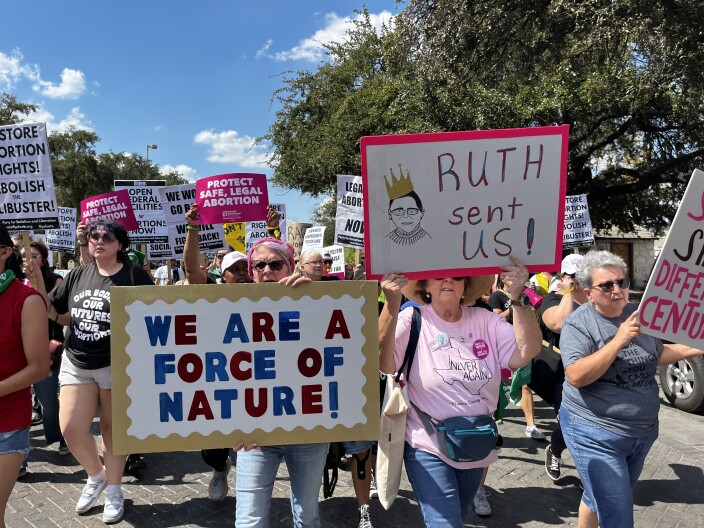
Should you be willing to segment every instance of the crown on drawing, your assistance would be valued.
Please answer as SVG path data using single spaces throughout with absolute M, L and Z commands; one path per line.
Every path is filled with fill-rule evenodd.
M 411 180 L 409 171 L 407 170 L 405 176 L 403 172 L 401 164 L 399 164 L 399 178 L 396 178 L 391 167 L 389 170 L 391 176 L 391 180 L 390 184 L 385 174 L 384 178 L 389 199 L 392 200 L 399 198 L 413 191 L 414 189 L 413 184 Z

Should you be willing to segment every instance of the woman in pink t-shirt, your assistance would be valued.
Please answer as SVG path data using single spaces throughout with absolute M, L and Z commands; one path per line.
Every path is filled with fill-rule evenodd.
M 413 309 L 399 313 L 402 295 L 421 304 L 422 321 L 415 359 L 408 377 L 408 396 L 413 404 L 437 421 L 462 416 L 491 416 L 497 406 L 502 368 L 516 369 L 528 363 L 540 351 L 542 338 L 539 327 L 529 304 L 523 305 L 521 296 L 529 275 L 524 265 L 512 257 L 513 264 L 503 268 L 514 308 L 513 326 L 500 316 L 484 309 L 469 306 L 492 284 L 492 276 L 440 278 L 410 282 L 404 275 L 393 273 L 386 275 L 381 284 L 386 296 L 386 304 L 380 316 L 380 370 L 388 374 L 396 372 L 402 363 L 409 339 Z M 408 413 L 404 459 L 407 472 L 427 526 L 460 528 L 479 485 L 484 468 L 497 459 L 496 451 L 477 462 L 456 462 L 444 456 L 439 449 L 437 436 L 426 431 L 413 405 Z

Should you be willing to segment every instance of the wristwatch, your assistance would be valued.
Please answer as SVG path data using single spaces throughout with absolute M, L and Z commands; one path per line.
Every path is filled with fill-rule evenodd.
M 525 307 L 530 306 L 529 300 L 527 296 L 527 295 L 522 294 L 519 298 L 520 299 L 515 299 L 511 298 L 511 306 Z

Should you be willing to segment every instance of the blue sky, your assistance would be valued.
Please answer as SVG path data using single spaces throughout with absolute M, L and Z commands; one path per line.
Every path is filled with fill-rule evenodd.
M 364 4 L 361 0 L 268 0 L 256 1 L 216 0 L 192 1 L 174 0 L 78 1 L 65 2 L 49 1 L 25 2 L 0 0 L 4 28 L 0 34 L 0 90 L 14 94 L 19 101 L 39 104 L 40 110 L 32 120 L 47 122 L 49 130 L 64 130 L 70 125 L 95 131 L 101 138 L 97 152 L 136 152 L 146 156 L 146 145 L 157 144 L 159 149 L 149 151 L 149 158 L 163 168 L 177 170 L 190 179 L 230 172 L 272 172 L 264 163 L 267 148 L 252 148 L 252 140 L 265 133 L 274 119 L 276 107 L 271 104 L 272 93 L 283 84 L 279 74 L 291 70 L 314 69 L 325 57 L 320 43 L 343 39 L 346 24 Z M 270 201 L 286 203 L 288 221 L 308 221 L 318 201 L 299 194 L 270 188 Z M 368 0 L 366 4 L 376 25 L 399 12 L 395 0 Z

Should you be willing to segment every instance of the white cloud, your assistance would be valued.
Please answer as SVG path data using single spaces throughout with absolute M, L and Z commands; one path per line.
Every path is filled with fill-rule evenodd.
M 86 83 L 84 74 L 81 71 L 68 68 L 64 68 L 61 74 L 61 81 L 58 85 L 48 81 L 38 80 L 33 87 L 34 90 L 49 98 L 56 99 L 76 99 L 86 92 Z
M 45 122 L 49 133 L 56 131 L 61 133 L 66 132 L 72 127 L 78 129 L 89 131 L 94 131 L 93 125 L 80 110 L 80 107 L 73 107 L 70 111 L 64 118 L 59 121 L 55 121 L 55 117 L 51 112 L 40 106 L 37 112 L 28 115 L 25 122 Z
M 237 131 L 231 130 L 216 132 L 212 130 L 205 130 L 195 134 L 194 143 L 209 146 L 209 150 L 207 160 L 216 163 L 229 163 L 236 164 L 242 167 L 262 169 L 267 163 L 269 157 L 266 146 L 261 144 L 255 144 L 255 138 L 245 135 L 239 135 Z
M 258 59 L 262 56 L 268 56 L 267 53 L 269 49 L 273 43 L 273 39 L 268 39 L 265 43 L 256 53 L 256 58 Z
M 167 174 L 171 172 L 177 172 L 191 183 L 194 183 L 196 180 L 197 170 L 185 164 L 173 165 L 165 164 L 167 165 L 160 165 L 159 170 L 161 174 Z
M 15 49 L 8 55 L 0 51 L 0 89 L 11 91 L 15 88 L 16 83 L 23 79 L 37 80 L 39 77 L 39 70 L 37 65 L 30 65 L 23 62 L 24 57 L 19 50 Z
M 267 52 L 273 41 L 269 40 L 257 53 L 257 58 L 261 55 L 271 58 L 277 61 L 298 60 L 304 60 L 312 62 L 317 62 L 325 58 L 325 45 L 335 42 L 344 42 L 348 37 L 347 32 L 352 21 L 361 19 L 364 15 L 358 14 L 354 17 L 341 17 L 334 13 L 325 14 L 325 27 L 315 32 L 313 36 L 301 40 L 298 45 L 286 51 L 277 52 L 272 55 Z M 370 21 L 378 33 L 383 25 L 392 23 L 393 15 L 387 11 L 376 14 L 370 14 Z

